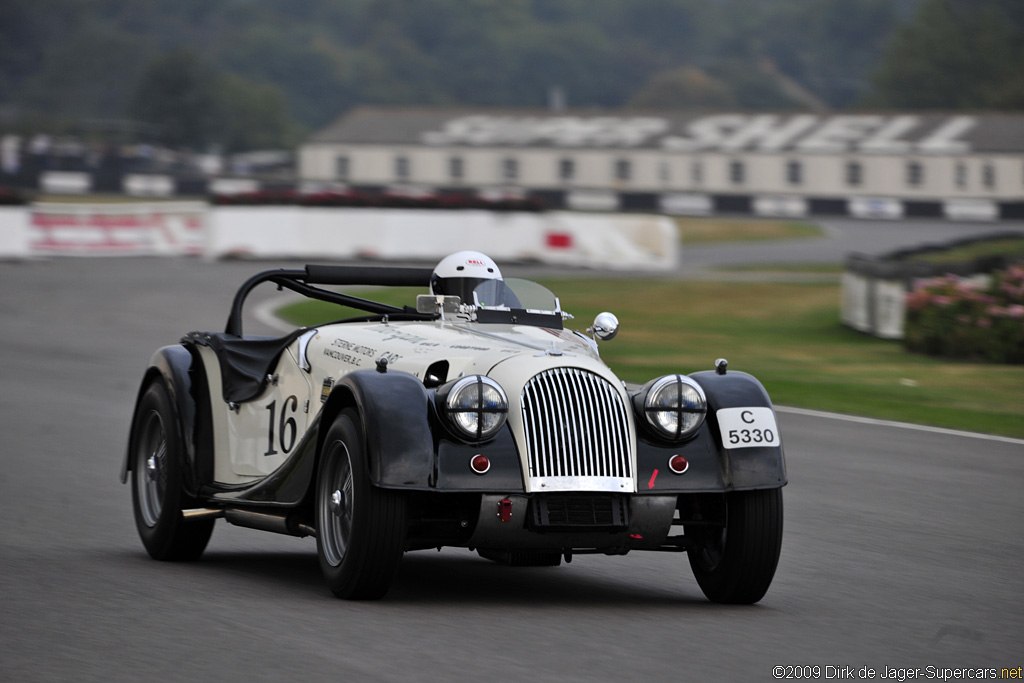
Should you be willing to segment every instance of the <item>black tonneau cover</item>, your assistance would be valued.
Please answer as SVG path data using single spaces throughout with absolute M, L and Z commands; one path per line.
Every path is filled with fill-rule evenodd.
M 192 332 L 180 339 L 183 346 L 198 345 L 210 347 L 218 357 L 222 383 L 222 395 L 225 402 L 243 403 L 255 399 L 264 391 L 268 377 L 284 349 L 307 329 L 300 328 L 282 337 L 241 337 L 219 332 Z

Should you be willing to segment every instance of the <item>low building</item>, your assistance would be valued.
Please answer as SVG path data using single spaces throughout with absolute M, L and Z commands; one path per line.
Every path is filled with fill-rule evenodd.
M 968 219 L 1024 218 L 1024 114 L 871 114 L 739 113 L 689 114 L 358 108 L 312 136 L 299 150 L 298 176 L 305 187 L 351 187 L 356 189 L 533 195 L 553 206 L 599 210 L 649 210 L 680 214 L 745 213 L 768 215 L 855 215 L 867 217 L 939 216 Z

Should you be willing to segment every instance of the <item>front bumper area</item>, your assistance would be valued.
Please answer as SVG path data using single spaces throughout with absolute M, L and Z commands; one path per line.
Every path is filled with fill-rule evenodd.
M 669 538 L 677 505 L 677 495 L 664 496 L 592 493 L 570 494 L 502 495 L 482 494 L 479 514 L 474 531 L 468 542 L 469 547 L 496 549 L 576 551 L 587 550 L 624 553 L 632 549 L 660 550 Z

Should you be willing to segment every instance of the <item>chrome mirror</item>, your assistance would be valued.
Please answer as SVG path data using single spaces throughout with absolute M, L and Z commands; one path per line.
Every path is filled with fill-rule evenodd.
M 619 322 L 616 316 L 609 312 L 603 312 L 597 315 L 592 326 L 587 331 L 595 336 L 598 340 L 607 341 L 613 339 L 616 335 L 619 329 Z

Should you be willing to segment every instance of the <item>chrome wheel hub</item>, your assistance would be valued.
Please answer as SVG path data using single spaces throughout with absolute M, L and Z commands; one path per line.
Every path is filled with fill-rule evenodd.
M 148 527 L 155 527 L 162 513 L 167 484 L 166 479 L 166 460 L 168 456 L 168 444 L 164 424 L 158 412 L 152 411 L 148 416 L 137 447 L 140 451 L 135 468 L 140 511 L 144 524 Z
M 331 512 L 336 516 L 342 516 L 346 510 L 344 494 L 341 490 L 335 490 L 331 496 L 331 499 L 329 505 Z
M 326 561 L 332 566 L 340 565 L 346 553 L 352 529 L 353 489 L 353 475 L 351 463 L 351 456 L 344 442 L 338 440 L 327 454 L 328 460 L 319 485 L 319 522 L 318 539 Z

